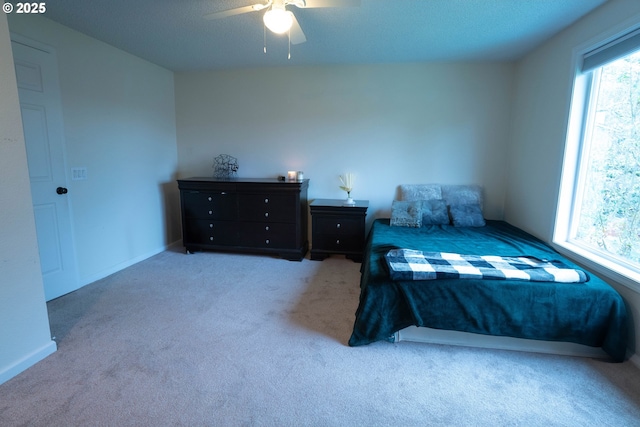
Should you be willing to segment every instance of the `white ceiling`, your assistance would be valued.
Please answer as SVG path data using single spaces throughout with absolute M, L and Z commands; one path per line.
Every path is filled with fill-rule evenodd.
M 264 11 L 228 17 L 220 20 L 205 20 L 202 15 L 231 8 L 251 5 L 259 0 L 53 0 L 46 3 L 48 18 L 173 71 L 293 65 L 344 64 L 474 60 L 509 61 L 517 59 L 548 38 L 608 0 L 362 0 L 359 7 L 299 9 L 290 6 L 307 37 L 307 43 L 291 46 L 291 59 L 287 59 L 288 38 L 267 33 L 267 54 L 263 53 L 264 29 L 261 18 Z

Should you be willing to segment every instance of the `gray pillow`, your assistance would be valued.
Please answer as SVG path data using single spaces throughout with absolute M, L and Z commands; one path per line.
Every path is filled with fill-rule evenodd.
M 405 184 L 400 186 L 400 200 L 405 201 L 427 200 L 442 199 L 441 184 Z
M 448 225 L 450 221 L 446 203 L 443 199 L 437 200 L 422 200 L 421 204 L 422 226 L 433 225 Z
M 449 211 L 453 225 L 457 227 L 480 227 L 485 226 L 485 219 L 484 221 L 482 210 L 479 203 L 472 203 L 466 204 L 449 205 Z
M 443 185 L 441 190 L 442 192 L 442 197 L 449 206 L 465 204 L 469 204 L 478 203 L 482 209 L 483 204 L 482 187 L 477 185 Z
M 395 200 L 392 202 L 390 226 L 415 227 L 421 227 L 422 223 L 421 208 L 421 201 L 399 201 Z

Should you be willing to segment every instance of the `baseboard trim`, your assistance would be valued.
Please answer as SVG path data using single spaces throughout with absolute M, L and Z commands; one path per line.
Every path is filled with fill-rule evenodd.
M 51 341 L 19 360 L 0 372 L 0 384 L 2 384 L 34 365 L 53 353 L 57 350 L 57 345 L 52 339 Z

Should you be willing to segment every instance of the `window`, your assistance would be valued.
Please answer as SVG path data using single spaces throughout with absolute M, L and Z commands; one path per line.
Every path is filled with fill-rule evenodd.
M 636 287 L 640 278 L 640 30 L 636 30 L 581 55 L 582 64 L 576 76 L 573 95 L 554 241 L 558 244 L 608 269 L 632 279 Z

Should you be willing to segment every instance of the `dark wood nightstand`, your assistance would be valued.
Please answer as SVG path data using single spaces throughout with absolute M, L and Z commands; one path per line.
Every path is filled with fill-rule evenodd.
M 356 262 L 362 262 L 365 239 L 365 222 L 368 200 L 356 200 L 354 205 L 346 205 L 344 199 L 316 199 L 310 205 L 312 224 L 312 241 L 311 260 L 322 260 L 331 254 L 342 254 Z

